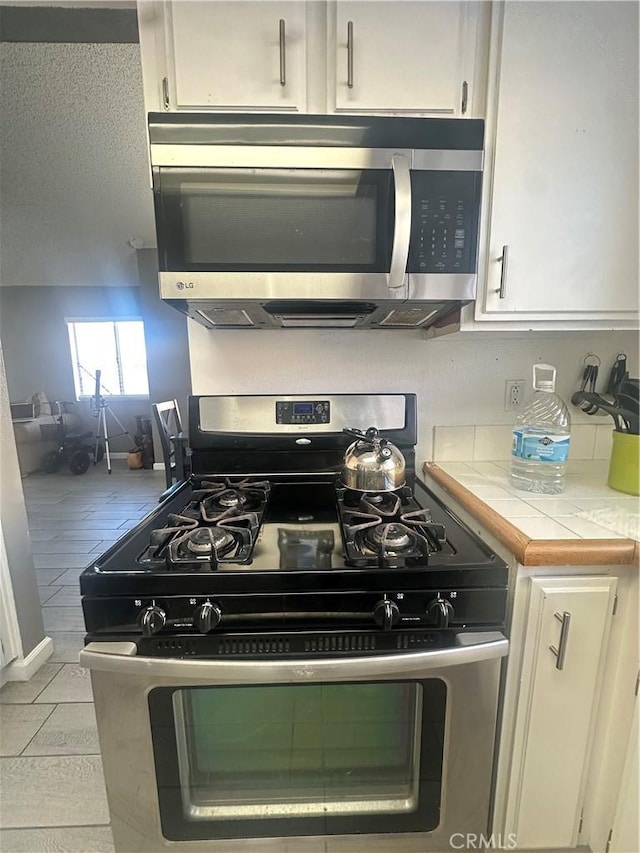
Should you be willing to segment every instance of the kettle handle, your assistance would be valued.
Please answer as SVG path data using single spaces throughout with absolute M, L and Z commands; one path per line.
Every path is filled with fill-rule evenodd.
M 373 442 L 379 435 L 379 431 L 374 427 L 370 427 L 364 432 L 355 428 L 343 428 L 343 433 L 362 440 Z

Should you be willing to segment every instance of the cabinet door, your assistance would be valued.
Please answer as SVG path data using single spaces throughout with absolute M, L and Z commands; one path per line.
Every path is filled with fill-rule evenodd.
M 306 87 L 305 30 L 305 3 L 292 0 L 284 2 L 237 0 L 230 2 L 204 0 L 200 2 L 178 0 L 168 4 L 166 17 L 169 73 L 169 103 L 171 109 L 217 109 L 304 110 Z
M 489 221 L 488 250 L 484 260 L 485 296 L 476 308 L 476 319 L 627 319 L 632 321 L 638 308 L 638 4 L 623 2 L 509 2 L 495 5 L 492 24 L 492 45 L 498 45 L 494 68 L 497 86 L 488 124 L 495 125 L 491 200 L 484 219 Z M 506 245 L 507 261 L 501 260 Z
M 338 1 L 335 10 L 335 34 L 329 38 L 328 64 L 335 67 L 335 103 L 329 107 L 341 111 L 376 111 L 433 113 L 447 115 L 461 114 L 463 108 L 463 81 L 467 81 L 465 107 L 469 104 L 472 83 L 476 11 L 475 4 L 445 0 L 430 2 L 360 0 L 344 2 Z
M 604 661 L 617 579 L 605 577 L 573 577 L 569 578 L 534 578 L 531 582 L 531 594 L 527 622 L 527 637 L 522 666 L 522 687 L 517 711 L 511 779 L 508 796 L 506 830 L 515 834 L 519 848 L 571 847 L 576 844 L 596 697 Z
M 638 702 L 636 702 L 633 725 L 629 740 L 626 763 L 623 771 L 614 823 L 607 848 L 607 853 L 625 853 L 640 850 L 640 839 L 638 806 L 640 801 L 639 768 L 639 721 L 638 717 L 639 711 Z

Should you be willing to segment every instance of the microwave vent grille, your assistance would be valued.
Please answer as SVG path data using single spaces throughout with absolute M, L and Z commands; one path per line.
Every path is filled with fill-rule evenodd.
M 255 325 L 248 313 L 242 309 L 232 308 L 214 308 L 205 310 L 199 309 L 198 313 L 211 324 L 215 326 L 236 327 L 249 327 Z
M 417 327 L 421 325 L 439 312 L 436 310 L 420 307 L 411 308 L 403 307 L 404 308 L 394 309 L 387 314 L 380 322 L 380 326 L 407 327 Z

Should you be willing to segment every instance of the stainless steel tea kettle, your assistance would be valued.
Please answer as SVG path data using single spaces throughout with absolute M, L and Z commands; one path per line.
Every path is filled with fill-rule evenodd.
M 405 459 L 400 450 L 385 438 L 381 438 L 377 428 L 371 427 L 364 432 L 356 429 L 344 429 L 343 432 L 358 439 L 346 449 L 341 476 L 341 483 L 349 489 L 366 492 L 376 492 L 391 491 L 401 488 L 405 483 Z

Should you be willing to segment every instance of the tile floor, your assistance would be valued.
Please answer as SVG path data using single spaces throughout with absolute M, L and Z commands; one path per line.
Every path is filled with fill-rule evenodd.
M 8 682 L 0 691 L 0 850 L 4 853 L 111 853 L 113 849 L 89 674 L 77 664 L 78 653 L 83 644 L 84 629 L 78 579 L 83 568 L 157 504 L 158 496 L 165 489 L 164 472 L 127 469 L 123 460 L 113 460 L 113 474 L 109 476 L 103 463 L 79 477 L 63 471 L 54 475 L 34 474 L 23 480 L 33 550 L 46 633 L 53 639 L 54 653 L 29 682 Z

